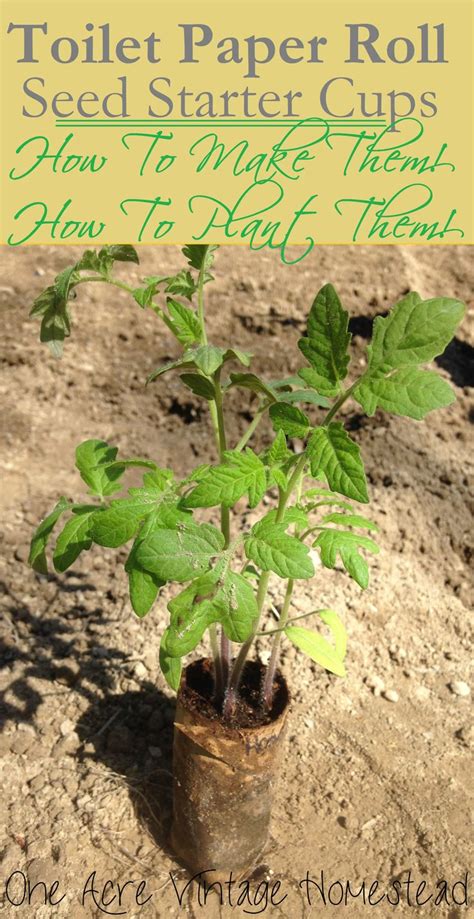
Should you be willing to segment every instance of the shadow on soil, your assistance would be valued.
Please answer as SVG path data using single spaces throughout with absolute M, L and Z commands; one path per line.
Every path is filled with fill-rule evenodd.
M 124 661 L 124 652 L 111 646 L 104 647 L 93 633 L 88 636 L 92 647 L 84 649 L 83 643 L 87 628 L 97 624 L 116 623 L 116 619 L 104 619 L 103 610 L 99 607 L 86 609 L 80 600 L 64 611 L 61 606 L 61 595 L 91 592 L 97 589 L 81 574 L 71 572 L 60 581 L 53 575 L 47 579 L 57 588 L 44 609 L 44 601 L 39 600 L 37 607 L 28 605 L 4 582 L 0 582 L 0 590 L 4 599 L 0 637 L 0 668 L 10 667 L 12 677 L 6 690 L 0 694 L 0 731 L 8 720 L 17 723 L 32 723 L 45 696 L 53 694 L 60 695 L 69 687 L 92 702 L 112 685 L 111 677 L 104 665 L 105 656 L 109 667 Z
M 108 695 L 92 703 L 75 726 L 82 743 L 77 755 L 79 763 L 87 765 L 93 762 L 102 762 L 112 772 L 123 779 L 127 787 L 137 818 L 160 848 L 171 855 L 168 843 L 172 805 L 172 747 L 175 704 L 150 682 L 145 681 L 141 690 Z
M 9 723 L 35 723 L 37 712 L 44 700 L 52 694 L 58 696 L 73 691 L 87 700 L 88 707 L 75 727 L 82 743 L 76 755 L 80 762 L 101 761 L 126 783 L 137 816 L 160 847 L 166 850 L 171 810 L 171 781 L 172 737 L 175 703 L 145 679 L 140 690 L 115 693 L 114 670 L 123 670 L 128 655 L 109 643 L 121 616 L 104 618 L 104 609 L 92 605 L 88 595 L 87 606 L 80 599 L 64 610 L 64 594 L 88 594 L 97 590 L 83 574 L 73 571 L 70 581 L 66 573 L 60 581 L 54 576 L 47 578 L 55 589 L 45 608 L 44 599 L 28 606 L 5 582 L 0 582 L 0 592 L 3 596 L 3 609 L 0 633 L 0 668 L 8 668 L 11 673 L 7 688 L 0 693 L 0 731 Z M 101 627 L 108 625 L 106 647 L 93 627 L 100 623 Z

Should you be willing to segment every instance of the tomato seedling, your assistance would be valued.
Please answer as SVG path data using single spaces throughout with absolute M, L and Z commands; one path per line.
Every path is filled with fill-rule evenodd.
M 182 659 L 195 649 L 207 631 L 212 652 L 216 705 L 227 722 L 234 717 L 242 672 L 257 635 L 271 635 L 272 648 L 262 685 L 261 706 L 270 710 L 281 641 L 284 637 L 325 669 L 340 676 L 345 676 L 346 632 L 339 616 L 332 609 L 316 609 L 311 614 L 324 630 L 310 629 L 290 614 L 294 582 L 313 578 L 312 550 L 318 551 L 323 566 L 332 569 L 338 562 L 363 590 L 369 583 L 369 570 L 365 554 L 379 551 L 373 535 L 378 527 L 356 508 L 370 500 L 360 450 L 336 415 L 350 397 L 371 417 L 378 409 L 419 420 L 431 411 L 448 405 L 456 398 L 448 382 L 422 366 L 444 351 L 464 313 L 463 303 L 451 298 L 422 299 L 416 292 L 403 297 L 386 317 L 375 318 L 365 369 L 346 387 L 350 357 L 349 319 L 332 284 L 322 287 L 310 308 L 306 335 L 299 340 L 302 367 L 293 378 L 267 381 L 249 370 L 251 355 L 233 346 L 219 347 L 208 340 L 204 307 L 205 288 L 210 282 L 215 246 L 191 245 L 182 249 L 188 265 L 171 277 L 147 277 L 137 289 L 113 277 L 115 261 L 139 262 L 132 246 L 113 246 L 85 253 L 78 263 L 62 272 L 36 300 L 31 315 L 41 317 L 41 338 L 58 357 L 70 330 L 70 302 L 80 284 L 100 281 L 128 290 L 140 307 L 153 309 L 183 348 L 179 357 L 151 373 L 149 384 L 168 372 L 178 372 L 184 385 L 209 405 L 219 461 L 192 469 L 184 480 L 147 458 L 119 456 L 117 448 L 101 440 L 87 440 L 76 449 L 76 466 L 88 490 L 88 500 L 75 502 L 63 497 L 34 533 L 29 560 L 36 572 L 47 573 L 46 545 L 56 523 L 67 518 L 53 549 L 55 571 L 63 572 L 94 544 L 112 548 L 131 544 L 126 564 L 132 608 L 138 617 L 148 615 L 165 583 L 175 583 L 179 589 L 168 605 L 170 617 L 160 641 L 160 664 L 170 687 L 179 688 Z M 235 387 L 251 391 L 255 405 L 253 418 L 238 444 L 229 444 L 226 426 L 226 395 Z M 285 582 L 284 599 L 274 628 L 266 623 L 268 582 L 273 573 Z M 250 527 L 231 527 L 231 511 L 243 497 L 251 509 L 262 507 L 260 519 Z M 258 425 L 268 416 L 275 434 L 272 443 L 260 453 L 248 446 Z M 118 498 L 128 467 L 143 467 L 143 482 Z M 220 508 L 220 527 L 198 519 L 203 508 Z M 270 510 L 261 501 L 269 491 L 277 506 Z M 296 438 L 301 447 L 297 453 L 292 446 Z

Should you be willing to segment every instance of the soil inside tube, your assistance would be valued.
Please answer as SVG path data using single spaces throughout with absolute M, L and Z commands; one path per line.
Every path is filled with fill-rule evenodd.
M 183 683 L 180 692 L 182 703 L 188 710 L 197 712 L 211 721 L 219 721 L 223 726 L 234 729 L 259 727 L 271 723 L 277 719 L 288 703 L 289 695 L 286 681 L 278 671 L 275 677 L 273 703 L 271 710 L 266 710 L 262 704 L 262 689 L 265 667 L 260 661 L 246 661 L 239 687 L 239 692 L 232 718 L 224 721 L 220 707 L 214 698 L 214 682 L 212 661 L 205 659 L 200 659 L 187 666 L 186 679 Z

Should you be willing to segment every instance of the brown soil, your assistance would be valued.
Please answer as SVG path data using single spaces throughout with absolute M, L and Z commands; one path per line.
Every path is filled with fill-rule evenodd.
M 214 692 L 214 680 L 211 662 L 206 659 L 200 659 L 191 663 L 187 669 L 186 680 L 182 682 L 180 691 L 183 703 L 189 710 L 198 712 L 211 721 L 218 720 L 223 725 L 233 729 L 250 729 L 276 720 L 288 703 L 288 693 L 286 682 L 281 674 L 277 673 L 274 682 L 274 694 L 272 707 L 268 712 L 262 705 L 262 690 L 265 668 L 261 663 L 253 660 L 246 662 L 239 686 L 239 692 L 230 719 L 222 719 L 222 702 L 217 701 Z
M 114 551 L 97 549 L 83 555 L 65 576 L 38 577 L 25 566 L 32 529 L 61 494 L 81 496 L 79 479 L 74 470 L 74 447 L 88 437 L 106 438 L 127 454 L 148 456 L 183 473 L 214 456 L 206 407 L 171 374 L 145 389 L 146 374 L 177 353 L 171 337 L 157 319 L 116 290 L 83 289 L 74 307 L 74 330 L 61 363 L 49 358 L 27 313 L 35 295 L 81 251 L 62 246 L 2 251 L 0 293 L 3 335 L 0 385 L 3 428 L 0 447 L 3 605 L 0 686 L 3 695 L 1 748 L 2 879 L 20 869 L 32 883 L 60 881 L 60 906 L 5 907 L 5 915 L 70 918 L 104 915 L 88 894 L 81 907 L 82 887 L 95 869 L 98 889 L 109 879 L 135 882 L 123 893 L 124 914 L 142 919 L 173 916 L 183 911 L 211 919 L 220 914 L 216 898 L 200 910 L 195 890 L 185 895 L 181 911 L 169 873 L 176 866 L 166 843 L 170 812 L 170 766 L 174 701 L 159 672 L 157 651 L 170 592 L 142 622 L 129 610 L 126 577 Z M 451 691 L 456 680 L 469 684 L 473 482 L 472 406 L 474 323 L 472 312 L 435 369 L 456 387 L 457 403 L 419 423 L 380 414 L 367 420 L 350 404 L 345 422 L 360 445 L 368 471 L 372 518 L 379 524 L 382 551 L 371 564 L 371 586 L 364 594 L 341 570 L 323 571 L 295 592 L 294 616 L 327 605 L 339 611 L 350 634 L 346 681 L 331 676 L 286 644 L 282 664 L 293 701 L 269 849 L 259 876 L 280 879 L 288 899 L 280 906 L 268 906 L 267 915 L 296 919 L 305 914 L 363 917 L 372 912 L 357 899 L 347 907 L 323 906 L 316 895 L 306 914 L 299 882 L 307 874 L 325 882 L 406 879 L 410 869 L 415 883 L 460 880 L 468 867 L 472 729 L 469 699 Z M 211 340 L 254 351 L 254 369 L 275 377 L 290 375 L 298 366 L 297 342 L 314 292 L 331 279 L 351 313 L 355 367 L 361 365 L 372 319 L 410 288 L 426 296 L 445 294 L 471 300 L 473 255 L 469 248 L 324 247 L 294 268 L 281 265 L 275 254 L 230 247 L 219 250 L 208 308 Z M 141 248 L 141 266 L 124 266 L 124 278 L 167 273 L 183 263 L 178 249 Z M 241 436 L 248 422 L 250 400 L 235 391 L 228 400 L 235 419 L 230 439 Z M 468 914 L 449 895 L 450 906 L 425 905 L 421 915 L 459 919 Z M 141 878 L 153 899 L 138 907 L 134 898 Z M 271 600 L 277 607 L 282 599 L 277 578 L 271 583 Z M 270 442 L 269 428 L 263 426 L 255 442 L 259 448 Z M 386 919 L 393 911 L 384 903 L 373 913 Z M 396 908 L 396 916 L 418 915 L 407 905 Z M 223 908 L 222 915 L 245 916 L 241 908 Z M 269 646 L 263 638 L 258 646 L 264 660 Z

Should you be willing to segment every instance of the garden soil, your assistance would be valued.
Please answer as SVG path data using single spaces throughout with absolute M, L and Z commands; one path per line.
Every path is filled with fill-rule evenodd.
M 32 530 L 61 494 L 81 497 L 80 479 L 74 468 L 74 449 L 80 441 L 97 436 L 117 445 L 124 454 L 150 457 L 184 475 L 197 463 L 215 459 L 207 408 L 171 373 L 145 389 L 146 375 L 177 353 L 174 340 L 150 311 L 143 311 L 123 292 L 97 284 L 81 288 L 74 310 L 74 328 L 62 361 L 55 362 L 38 339 L 38 324 L 27 318 L 34 296 L 80 253 L 78 248 L 44 246 L 2 250 L 0 292 L 2 335 L 0 472 L 1 476 L 2 599 L 0 688 L 2 692 L 0 847 L 2 885 L 17 870 L 9 897 L 19 902 L 23 875 L 32 883 L 60 881 L 51 905 L 40 906 L 42 887 L 30 906 L 16 907 L 4 900 L 4 915 L 68 919 L 103 915 L 86 886 L 93 871 L 97 901 L 105 881 L 133 881 L 108 909 L 132 917 L 232 915 L 214 895 L 202 909 L 193 886 L 179 904 L 171 873 L 180 893 L 187 880 L 169 850 L 171 748 L 174 700 L 158 669 L 159 636 L 165 624 L 168 590 L 144 622 L 131 613 L 125 574 L 115 551 L 97 548 L 83 555 L 67 574 L 39 577 L 25 565 Z M 414 916 L 420 912 L 407 905 L 371 907 L 349 897 L 349 906 L 332 905 L 327 898 L 330 884 L 398 880 L 427 881 L 424 897 L 443 878 L 452 886 L 469 868 L 470 751 L 473 739 L 469 694 L 469 614 L 472 598 L 473 371 L 474 321 L 471 313 L 435 369 L 455 386 L 457 402 L 421 423 L 380 414 L 366 420 L 353 403 L 345 408 L 345 425 L 360 445 L 368 473 L 372 517 L 380 527 L 381 554 L 371 561 L 371 584 L 365 593 L 340 570 L 329 572 L 319 566 L 314 580 L 297 587 L 293 615 L 328 606 L 340 612 L 350 636 L 346 680 L 333 677 L 286 644 L 282 664 L 292 692 L 292 705 L 268 849 L 251 882 L 280 880 L 286 900 L 263 914 L 294 919 L 303 916 Z M 218 250 L 207 309 L 211 340 L 253 351 L 255 370 L 276 379 L 294 372 L 299 366 L 297 346 L 315 292 L 331 280 L 351 314 L 355 370 L 362 369 L 371 322 L 411 288 L 428 297 L 442 294 L 471 300 L 473 289 L 472 248 L 323 247 L 295 266 L 282 266 L 277 254 L 230 247 Z M 141 264 L 120 267 L 120 275 L 137 283 L 142 276 L 169 274 L 183 265 L 178 248 L 140 248 Z M 248 424 L 252 397 L 241 390 L 228 396 L 230 440 L 240 437 Z M 449 906 L 425 905 L 419 914 L 461 919 L 468 911 L 451 901 Z M 314 887 L 311 910 L 298 884 L 307 874 L 325 885 L 326 906 Z M 272 434 L 263 424 L 253 445 L 263 449 Z M 269 597 L 277 608 L 282 599 L 276 578 Z M 268 660 L 268 642 L 261 640 L 260 651 Z M 331 888 L 331 901 L 338 903 L 338 885 Z

